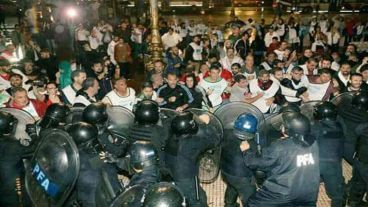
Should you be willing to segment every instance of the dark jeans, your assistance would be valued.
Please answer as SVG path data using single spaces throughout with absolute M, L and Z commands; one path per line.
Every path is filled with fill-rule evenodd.
M 349 195 L 350 206 L 355 207 L 360 206 L 361 203 L 365 193 L 368 188 L 368 163 L 363 163 L 361 162 L 357 159 L 354 160 L 353 169 L 353 176 L 350 182 L 351 185 Z
M 320 168 L 321 178 L 324 180 L 326 192 L 329 197 L 331 200 L 331 207 L 339 207 L 343 206 L 344 200 L 344 179 L 342 173 L 342 166 L 341 161 L 333 162 L 325 162 L 321 161 L 320 164 Z
M 181 189 L 186 199 L 187 205 L 185 206 L 192 207 L 207 207 L 207 197 L 205 192 L 201 187 L 199 184 L 198 188 L 199 186 L 198 192 L 199 190 L 199 198 L 197 201 L 196 190 L 196 186 L 195 179 L 194 177 L 192 178 L 184 179 L 180 179 L 175 181 L 176 185 Z
M 225 203 L 225 207 L 234 207 L 238 206 L 237 202 L 237 198 L 239 197 L 241 201 L 243 206 L 245 206 L 248 201 L 249 197 L 256 192 L 256 189 L 254 181 L 253 183 L 251 177 L 239 177 L 230 175 L 224 172 L 222 172 L 222 174 L 223 178 L 227 185 L 225 193 L 225 197 L 224 199 Z

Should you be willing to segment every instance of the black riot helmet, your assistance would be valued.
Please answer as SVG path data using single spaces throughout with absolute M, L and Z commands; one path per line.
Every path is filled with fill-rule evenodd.
M 194 119 L 194 117 L 193 113 L 186 111 L 175 116 L 173 120 L 172 119 L 171 128 L 172 130 L 175 134 L 180 136 L 181 135 L 193 134 L 197 133 L 198 129 L 198 125 Z
M 70 126 L 70 127 L 68 130 L 69 135 L 71 136 L 78 147 L 87 143 L 90 143 L 97 139 L 98 134 L 98 130 L 94 125 L 84 122 L 79 122 Z
M 284 106 L 280 109 L 280 113 L 291 112 L 300 112 L 300 109 L 298 105 L 294 103 L 288 103 L 288 104 Z
M 136 122 L 140 125 L 156 125 L 159 120 L 159 107 L 157 103 L 151 100 L 144 100 L 138 103 L 137 103 L 134 109 L 135 121 Z
M 45 114 L 40 123 L 40 127 L 44 129 L 49 128 L 54 128 L 58 126 L 59 126 L 60 123 L 64 123 L 69 111 L 69 108 L 66 106 L 62 104 L 58 103 L 54 103 L 47 108 Z
M 13 134 L 15 131 L 18 120 L 11 114 L 6 112 L 0 111 L 0 135 L 4 135 Z
M 284 113 L 282 116 L 283 120 L 284 132 L 286 134 L 293 139 L 294 142 L 304 147 L 306 147 L 310 146 L 314 143 L 315 139 L 313 135 L 312 137 L 310 134 L 311 127 L 310 122 L 307 117 L 300 113 L 292 112 L 288 112 L 290 113 Z
M 329 102 L 324 102 L 315 106 L 314 114 L 314 118 L 317 120 L 336 120 L 337 116 L 338 113 L 337 108 L 333 103 Z
M 102 103 L 93 103 L 89 105 L 83 110 L 83 121 L 84 121 L 91 124 L 98 125 L 104 125 L 108 118 L 108 115 L 106 111 L 106 105 Z
M 135 141 L 131 146 L 128 153 L 130 157 L 130 165 L 134 171 L 139 172 L 143 170 L 144 170 L 144 168 L 158 164 L 158 154 L 154 147 L 150 142 L 144 141 Z
M 178 187 L 173 184 L 164 182 L 160 182 L 152 186 L 147 192 L 144 199 L 143 206 L 146 207 L 160 207 L 164 206 L 173 207 L 182 207 L 186 206 L 185 199 L 182 192 L 181 191 Z
M 359 93 L 355 95 L 354 96 L 352 100 L 352 105 L 358 109 L 364 111 L 368 111 L 368 92 L 363 92 Z

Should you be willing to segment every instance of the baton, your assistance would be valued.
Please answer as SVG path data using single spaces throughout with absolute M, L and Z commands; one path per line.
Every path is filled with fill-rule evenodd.
M 195 188 L 196 192 L 196 200 L 199 201 L 200 199 L 199 191 L 199 187 L 198 176 L 195 176 L 195 186 L 196 190 Z
M 22 190 L 22 186 L 20 178 L 16 178 L 15 183 L 16 181 L 16 190 L 18 197 L 19 203 L 19 207 L 23 207 L 23 199 Z
M 262 150 L 260 142 L 260 138 L 259 133 L 256 133 L 256 139 L 257 151 L 257 155 L 260 156 L 261 154 Z

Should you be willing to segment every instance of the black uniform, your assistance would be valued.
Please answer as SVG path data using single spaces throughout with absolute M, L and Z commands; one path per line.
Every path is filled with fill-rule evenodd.
M 358 141 L 357 150 L 356 156 L 354 160 L 353 171 L 353 176 L 351 180 L 351 185 L 349 197 L 350 205 L 351 207 L 355 207 L 362 206 L 362 199 L 368 188 L 368 121 L 358 126 L 355 131 L 358 137 L 359 137 Z
M 253 174 L 252 170 L 245 165 L 243 161 L 243 157 L 242 153 L 239 148 L 241 140 L 234 136 L 232 128 L 229 130 L 225 130 L 224 135 L 224 140 L 221 146 L 221 173 L 227 185 L 225 193 L 225 207 L 233 207 L 237 205 L 236 202 L 238 197 L 239 197 L 244 207 L 249 198 L 256 190 L 255 184 L 253 180 Z
M 304 206 L 316 206 L 317 197 L 319 188 L 319 171 L 318 148 L 317 142 L 308 147 L 303 147 L 295 143 L 295 142 L 291 137 L 273 142 L 270 147 L 263 149 L 261 157 L 257 157 L 255 152 L 249 150 L 244 153 L 245 164 L 252 168 L 257 168 L 267 173 L 268 177 L 259 191 L 250 198 L 247 206 L 252 207 L 264 207 L 285 206 L 289 207 Z
M 129 163 L 129 158 L 122 158 L 124 159 L 120 159 L 117 163 L 117 167 L 121 169 L 122 170 L 129 172 L 127 173 L 132 173 L 132 177 L 130 178 L 129 183 L 127 187 L 130 186 L 138 185 L 138 184 L 147 188 L 152 185 L 156 183 L 160 182 L 160 169 L 158 165 L 154 165 L 146 167 L 140 172 L 134 172 Z
M 76 191 L 75 191 L 77 202 L 83 206 L 87 206 L 92 207 L 96 206 L 95 196 L 98 185 L 101 179 L 102 171 L 105 171 L 108 175 L 109 181 L 114 191 L 114 192 L 118 192 L 121 187 L 119 182 L 117 176 L 114 166 L 104 163 L 101 161 L 97 152 L 91 149 L 79 149 L 80 163 L 80 167 L 79 176 L 76 185 Z
M 188 88 L 182 85 L 177 84 L 175 88 L 171 88 L 166 84 L 159 88 L 157 92 L 157 96 L 163 98 L 164 102 L 160 104 L 161 107 L 166 108 L 173 109 L 175 110 L 176 108 L 185 104 L 189 104 L 193 102 L 193 98 L 191 93 Z M 169 97 L 176 97 L 176 100 L 173 102 L 169 102 Z
M 342 161 L 344 141 L 343 130 L 341 125 L 339 122 L 331 120 L 321 120 L 314 125 L 312 132 L 316 138 L 319 145 L 319 149 L 320 169 L 321 177 L 324 181 L 327 194 L 331 199 L 331 207 L 339 207 L 343 206 L 344 200 L 344 180 L 342 172 Z
M 353 157 L 356 150 L 354 149 L 356 148 L 357 136 L 355 130 L 357 126 L 361 123 L 368 121 L 368 113 L 357 109 L 355 106 L 351 105 L 346 105 L 348 106 L 340 107 L 339 114 L 343 119 L 345 135 L 344 146 L 344 158 L 351 164 L 353 164 Z
M 26 205 L 29 200 L 26 192 L 24 186 L 24 169 L 22 160 L 26 154 L 30 154 L 30 148 L 23 146 L 15 139 L 9 138 L 0 137 L 0 200 L 0 206 L 17 206 Z M 17 193 L 16 180 L 19 179 L 19 183 L 21 184 L 21 188 L 19 189 L 21 194 L 19 196 Z M 27 204 L 30 205 L 30 203 Z
M 169 134 L 169 129 L 166 127 L 170 125 L 169 124 L 165 122 L 164 127 L 163 127 L 156 125 L 149 125 L 145 126 L 139 125 L 137 124 L 131 127 L 129 131 L 129 142 L 132 143 L 137 140 L 150 141 L 154 146 L 159 153 L 159 157 L 162 157 L 162 153 L 166 144 Z
M 164 163 L 165 158 L 164 151 L 166 143 L 168 139 L 169 134 L 169 130 L 167 127 L 170 125 L 165 121 L 163 127 L 156 125 L 148 125 L 144 126 L 140 125 L 137 124 L 131 127 L 129 131 L 129 143 L 133 143 L 135 141 L 140 140 L 147 141 L 151 142 L 154 146 L 158 153 L 159 161 L 159 170 L 165 178 L 168 174 L 166 167 Z M 151 176 L 156 176 L 156 173 L 154 168 L 153 173 L 155 173 Z
M 98 140 L 102 146 L 104 150 L 112 154 L 117 157 L 121 157 L 121 156 L 125 155 L 127 148 L 128 144 L 127 140 L 125 140 L 122 138 L 118 138 L 113 135 L 108 129 L 104 127 L 100 127 L 99 130 Z
M 199 124 L 199 130 L 196 134 L 192 135 L 190 134 L 178 136 L 174 136 L 169 139 L 165 149 L 166 155 L 166 163 L 170 170 L 175 182 L 180 189 L 182 189 L 185 196 L 188 202 L 188 206 L 201 207 L 206 206 L 206 195 L 203 189 L 198 185 L 196 185 L 196 178 L 198 175 L 199 169 L 199 165 L 198 160 L 199 156 L 207 150 L 215 147 L 220 142 L 220 138 L 216 135 L 215 131 L 210 125 L 205 125 Z M 197 200 L 196 191 L 196 187 L 198 187 L 199 195 L 199 200 Z

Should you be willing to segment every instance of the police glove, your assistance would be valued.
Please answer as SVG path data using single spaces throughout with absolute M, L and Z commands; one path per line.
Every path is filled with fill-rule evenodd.
M 303 94 L 303 93 L 307 91 L 307 88 L 306 87 L 302 87 L 298 89 L 297 90 L 296 97 L 298 97 Z

